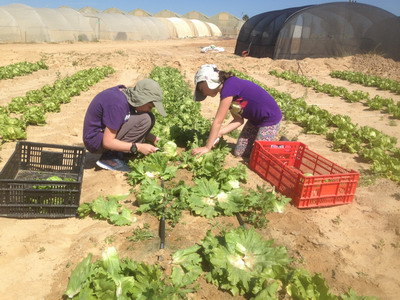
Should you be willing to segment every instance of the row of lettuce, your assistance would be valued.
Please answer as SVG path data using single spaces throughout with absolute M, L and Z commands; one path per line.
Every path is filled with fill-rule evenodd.
M 400 94 L 400 82 L 389 78 L 383 78 L 379 76 L 366 74 L 360 72 L 350 71 L 332 71 L 330 74 L 331 77 L 346 80 L 352 83 L 360 84 L 364 86 L 371 87 L 375 87 L 382 90 L 387 90 L 396 94 Z
M 284 112 L 286 120 L 295 122 L 301 126 L 306 133 L 320 134 L 326 136 L 332 143 L 332 150 L 358 154 L 363 161 L 371 164 L 370 172 L 378 176 L 385 177 L 400 183 L 400 148 L 396 147 L 397 139 L 387 135 L 369 126 L 360 126 L 352 122 L 349 116 L 337 114 L 332 114 L 326 110 L 321 108 L 316 105 L 308 105 L 304 99 L 298 98 L 294 98 L 289 94 L 280 92 L 275 89 L 266 86 L 259 82 L 257 82 L 276 98 Z M 304 84 L 304 86 L 317 86 L 320 84 L 316 80 L 307 78 L 292 72 L 283 72 L 271 71 L 271 74 L 285 79 Z M 332 91 L 336 91 L 336 87 L 329 87 Z M 242 75 L 256 82 L 256 81 L 243 74 Z M 395 106 L 400 108 L 398 102 Z
M 105 67 L 96 67 L 79 71 L 72 75 L 67 77 L 55 80 L 53 84 L 46 85 L 39 89 L 29 91 L 23 96 L 16 97 L 12 98 L 8 105 L 0 106 L 0 133 L 1 143 L 16 140 L 26 139 L 26 130 L 29 125 L 42 125 L 46 124 L 46 114 L 50 112 L 60 112 L 61 105 L 70 102 L 72 97 L 80 95 L 81 92 L 86 91 L 92 86 L 104 78 L 115 72 L 113 68 L 107 66 Z
M 11 79 L 15 77 L 27 75 L 40 70 L 46 70 L 49 68 L 43 60 L 35 62 L 30 62 L 24 61 L 4 66 L 0 66 L 0 80 L 7 79 Z
M 333 295 L 320 274 L 312 274 L 304 269 L 291 267 L 291 259 L 284 247 L 275 246 L 272 240 L 266 240 L 253 229 L 240 228 L 224 231 L 214 235 L 210 230 L 202 241 L 192 247 L 176 251 L 172 256 L 168 271 L 164 271 L 159 265 L 140 262 L 135 261 L 129 258 L 120 259 L 115 248 L 111 247 L 104 250 L 100 259 L 92 262 L 92 254 L 88 254 L 86 258 L 81 261 L 72 272 L 65 294 L 70 299 L 137 299 L 141 300 L 156 299 L 174 300 L 187 298 L 189 293 L 192 295 L 201 288 L 195 283 L 201 276 L 222 290 L 228 291 L 233 295 L 242 295 L 245 299 L 260 300 L 296 299 L 353 300 L 372 300 L 378 298 L 365 296 L 359 296 L 351 289 L 340 295 Z
M 390 114 L 393 118 L 400 119 L 400 103 L 395 101 L 391 98 L 385 98 L 378 95 L 371 97 L 369 93 L 364 91 L 358 90 L 350 91 L 344 87 L 325 83 L 319 83 L 318 80 L 307 77 L 308 76 L 301 75 L 292 71 L 287 71 L 279 72 L 273 69 L 270 74 L 280 78 L 301 84 L 305 87 L 309 87 L 318 92 L 327 94 L 331 96 L 341 97 L 343 99 L 349 102 L 359 102 L 366 106 L 372 110 L 381 110 L 382 112 Z M 330 73 L 333 78 L 349 78 L 346 76 L 342 76 L 338 74 L 348 74 L 344 72 L 337 71 Z
M 120 259 L 114 247 L 107 248 L 100 259 L 94 261 L 91 253 L 81 261 L 72 272 L 65 294 L 70 299 L 184 299 L 199 290 L 198 279 L 202 277 L 220 289 L 235 295 L 241 295 L 247 299 L 335 299 L 339 300 L 356 299 L 376 299 L 372 297 L 359 297 L 351 290 L 339 295 L 333 295 L 321 274 L 313 274 L 303 269 L 294 267 L 293 259 L 289 257 L 286 248 L 274 245 L 273 240 L 265 240 L 255 229 L 242 226 L 236 229 L 214 232 L 210 229 L 203 239 L 191 247 L 179 250 L 172 254 L 168 270 L 163 270 L 159 265 L 137 262 L 129 258 Z M 240 188 L 247 178 L 243 165 L 229 168 L 224 168 L 225 158 L 229 150 L 225 141 L 220 142 L 214 150 L 199 158 L 190 154 L 191 149 L 205 143 L 211 123 L 201 116 L 199 104 L 193 101 L 191 90 L 178 70 L 167 67 L 155 67 L 150 76 L 159 82 L 164 92 L 164 99 L 168 117 L 159 119 L 154 129 L 157 135 L 162 137 L 160 144 L 161 151 L 146 157 L 139 157 L 129 163 L 132 170 L 127 176 L 139 205 L 137 213 L 150 213 L 160 218 L 166 218 L 172 226 L 178 223 L 182 210 L 189 210 L 192 214 L 212 219 L 217 216 L 231 216 L 239 213 L 244 215 L 247 222 L 256 226 L 261 224 L 253 221 L 259 217 L 265 218 L 265 213 L 273 211 L 281 212 L 288 199 L 262 187 L 252 190 Z M 96 218 L 105 219 L 116 225 L 129 225 L 131 212 L 119 203 L 121 198 L 109 196 L 104 199 L 100 197 L 92 203 L 84 203 L 79 209 L 80 216 L 92 215 Z M 184 172 L 188 179 L 184 182 L 175 180 L 177 172 Z

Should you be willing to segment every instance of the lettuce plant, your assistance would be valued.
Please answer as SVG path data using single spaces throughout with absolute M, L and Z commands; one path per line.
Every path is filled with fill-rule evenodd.
M 178 167 L 170 164 L 169 165 L 170 157 L 161 152 L 157 152 L 140 159 L 131 160 L 128 165 L 131 167 L 132 171 L 128 173 L 128 180 L 131 185 L 137 184 L 146 179 L 154 179 L 169 180 L 175 177 Z
M 219 183 L 214 179 L 199 178 L 194 180 L 196 185 L 192 188 L 190 190 L 187 202 L 191 210 L 197 215 L 204 216 L 208 218 L 212 218 L 219 215 L 232 215 L 243 210 L 242 200 L 243 198 L 242 191 L 238 189 L 228 192 L 222 190 Z
M 195 245 L 189 248 L 176 251 L 172 256 L 172 271 L 171 278 L 174 285 L 179 286 L 186 286 L 191 284 L 197 280 L 199 276 L 203 273 L 201 266 L 202 259 L 199 253 L 198 253 L 201 247 L 199 245 Z
M 322 278 L 320 274 L 311 274 L 307 271 L 303 269 L 294 269 L 290 275 L 290 279 L 286 286 L 286 291 L 288 295 L 295 299 L 317 299 L 336 300 L 339 298 L 331 294 L 328 287 L 325 282 L 324 278 Z
M 112 196 L 110 195 L 105 198 L 100 196 L 91 203 L 84 203 L 80 205 L 77 212 L 80 217 L 83 218 L 90 215 L 97 219 L 106 220 L 110 223 L 118 226 L 131 225 L 132 221 L 132 211 L 122 206 L 118 201 L 125 199 L 127 195 Z
M 162 153 L 167 157 L 171 159 L 177 156 L 178 155 L 177 150 L 177 146 L 175 142 L 171 141 L 167 141 L 162 147 L 163 149 Z
M 271 240 L 267 241 L 253 229 L 248 230 L 240 227 L 215 237 L 209 231 L 202 243 L 204 259 L 210 269 L 206 276 L 206 279 L 222 289 L 230 291 L 233 295 L 242 294 L 255 295 L 263 289 L 264 285 L 270 282 L 275 282 L 275 279 L 281 276 L 282 268 L 289 263 L 289 258 L 285 247 L 274 247 Z
M 193 291 L 190 289 L 183 289 L 179 286 L 173 285 L 168 277 L 164 275 L 159 266 L 136 262 L 130 259 L 120 259 L 115 248 L 111 246 L 103 252 L 100 259 L 92 263 L 92 254 L 90 254 L 75 268 L 70 277 L 65 295 L 70 299 L 100 299 L 120 300 L 135 299 L 141 300 L 154 299 L 165 299 L 172 300 L 184 298 L 186 293 Z
M 136 198 L 140 206 L 137 211 L 139 213 L 149 212 L 161 219 L 163 216 L 173 227 L 179 220 L 183 210 L 187 209 L 187 205 L 184 200 L 187 199 L 188 189 L 184 182 L 182 181 L 177 184 L 172 188 L 163 188 L 156 179 L 146 179 L 142 181 L 139 190 L 135 191 Z

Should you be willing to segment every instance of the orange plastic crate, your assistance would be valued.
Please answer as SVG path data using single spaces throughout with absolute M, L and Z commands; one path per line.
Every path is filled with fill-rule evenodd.
M 305 208 L 329 206 L 351 203 L 354 198 L 356 189 L 359 179 L 359 173 L 355 171 L 344 168 L 310 150 L 306 145 L 300 142 L 274 141 L 256 141 L 254 145 L 250 160 L 250 168 L 258 174 L 264 179 L 274 185 L 277 191 L 291 198 L 294 205 L 299 208 Z M 303 173 L 312 173 L 314 176 L 307 176 Z

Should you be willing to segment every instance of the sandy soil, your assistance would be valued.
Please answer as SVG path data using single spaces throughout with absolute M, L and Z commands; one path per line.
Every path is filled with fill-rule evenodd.
M 63 106 L 61 113 L 48 114 L 46 126 L 28 128 L 28 141 L 70 145 L 82 145 L 82 123 L 88 103 L 100 91 L 118 84 L 133 85 L 139 79 L 146 77 L 154 66 L 170 66 L 178 68 L 185 76 L 191 87 L 196 69 L 203 63 L 216 63 L 220 69 L 237 69 L 250 75 L 267 85 L 297 97 L 304 97 L 310 103 L 316 104 L 332 112 L 350 115 L 354 123 L 371 126 L 400 139 L 399 120 L 392 120 L 386 115 L 376 111 L 371 111 L 359 104 L 350 104 L 341 99 L 324 95 L 269 75 L 269 70 L 296 70 L 324 82 L 367 91 L 372 95 L 382 95 L 400 101 L 400 96 L 330 78 L 328 74 L 332 70 L 356 70 L 400 80 L 400 63 L 372 55 L 322 59 L 282 60 L 243 58 L 234 55 L 235 39 L 188 39 L 184 40 L 58 44 L 28 44 L 0 45 L 1 60 L 0 65 L 44 59 L 50 68 L 27 76 L 0 81 L 0 105 L 4 105 L 13 98 L 52 82 L 61 76 L 71 75 L 80 69 L 111 64 L 117 72 Z M 320 209 L 298 209 L 290 205 L 283 214 L 270 214 L 266 216 L 270 221 L 267 228 L 260 231 L 267 238 L 274 238 L 277 244 L 285 245 L 300 266 L 314 272 L 321 272 L 335 293 L 340 293 L 352 288 L 359 294 L 394 300 L 400 293 L 400 186 L 386 179 L 379 179 L 371 185 L 359 184 L 355 200 L 351 204 Z M 158 221 L 149 215 L 137 216 L 137 221 L 130 227 L 114 227 L 102 221 L 88 219 L 22 219 L 0 218 L 0 298 L 6 300 L 61 299 L 72 269 L 90 252 L 97 258 L 103 249 L 111 245 L 115 246 L 121 255 L 152 263 L 161 255 L 167 258 L 172 251 L 189 246 L 201 240 L 208 229 L 217 224 L 238 226 L 235 218 L 221 218 L 211 221 L 187 214 L 175 228 L 168 228 L 167 244 L 165 250 L 158 250 L 158 239 L 133 244 L 126 239 L 136 227 L 149 222 L 152 232 L 157 233 Z M 93 167 L 97 156 L 88 155 L 84 175 L 81 203 L 91 201 L 99 196 L 128 193 L 130 189 L 123 174 L 109 171 L 95 171 Z M 285 122 L 281 132 L 306 144 L 314 151 L 347 168 L 361 171 L 368 166 L 357 161 L 354 155 L 331 151 L 329 141 L 318 135 L 303 134 L 297 125 Z M 243 299 L 218 290 L 201 280 L 201 290 L 193 299 Z M 1 169 L 15 148 L 15 143 L 6 143 L 0 148 Z M 218 99 L 210 98 L 204 101 L 203 113 L 205 117 L 212 118 Z M 221 53 L 200 53 L 200 48 L 211 44 L 224 47 L 226 51 Z M 249 170 L 249 188 L 265 182 Z M 226 161 L 229 166 L 240 162 L 230 155 Z M 134 201 L 133 195 L 127 199 Z

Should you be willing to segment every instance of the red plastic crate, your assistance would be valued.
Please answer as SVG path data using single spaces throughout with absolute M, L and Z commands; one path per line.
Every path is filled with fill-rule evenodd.
M 256 141 L 254 145 L 250 160 L 250 168 L 258 174 L 264 179 L 274 185 L 277 191 L 291 198 L 294 205 L 299 208 L 305 208 L 329 206 L 351 203 L 354 197 L 359 178 L 359 173 L 355 171 L 344 168 L 310 150 L 306 145 L 300 142 L 274 141 Z M 304 173 L 312 173 L 314 176 L 305 176 Z

